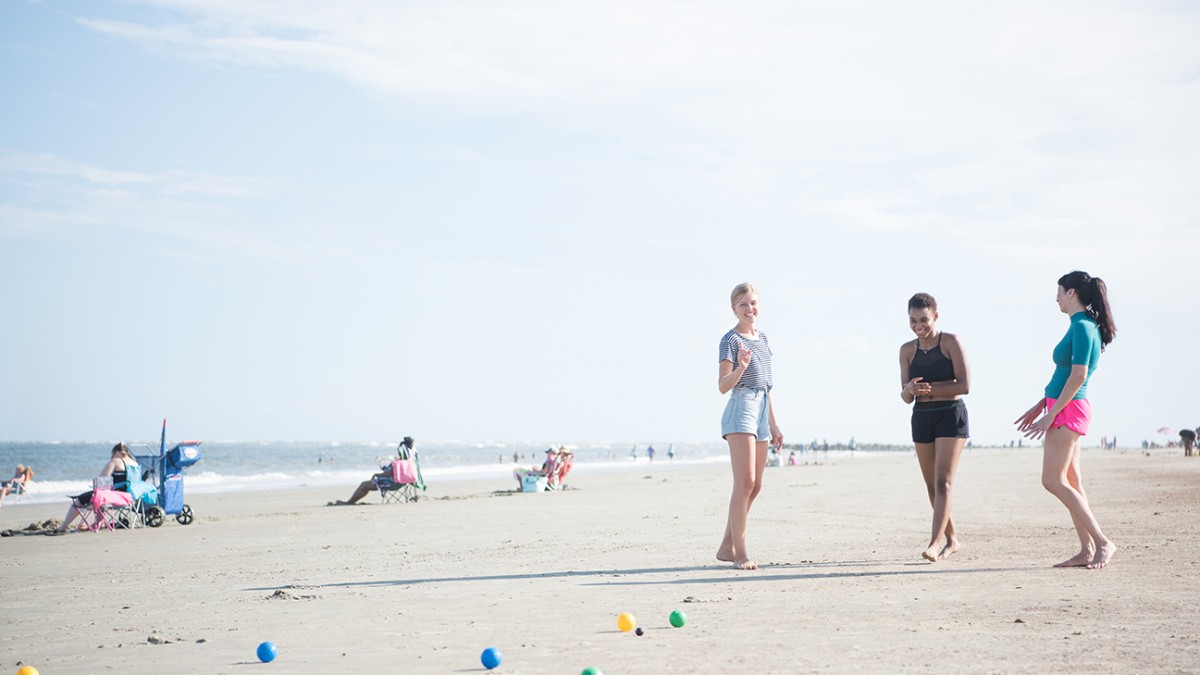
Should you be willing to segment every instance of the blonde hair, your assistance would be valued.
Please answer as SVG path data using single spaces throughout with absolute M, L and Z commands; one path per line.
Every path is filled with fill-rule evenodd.
M 735 286 L 731 294 L 731 306 L 736 306 L 739 300 L 746 295 L 752 293 L 758 296 L 758 292 L 755 286 L 749 282 L 744 282 Z

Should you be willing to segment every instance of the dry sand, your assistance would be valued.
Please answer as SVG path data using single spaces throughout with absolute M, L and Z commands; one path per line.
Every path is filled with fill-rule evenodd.
M 1076 549 L 1067 511 L 1039 486 L 1040 450 L 976 449 L 964 454 L 956 489 L 955 517 L 965 549 L 950 560 L 932 565 L 919 558 L 931 519 L 914 456 L 841 459 L 824 465 L 768 469 L 764 491 L 751 514 L 750 547 L 762 570 L 738 572 L 712 559 L 722 529 L 730 478 L 726 465 L 659 466 L 627 473 L 576 474 L 569 492 L 496 495 L 509 484 L 447 483 L 430 487 L 427 500 L 400 505 L 322 506 L 351 488 L 193 496 L 196 523 L 145 530 L 1 538 L 0 673 L 30 663 L 44 673 L 236 673 L 265 668 L 278 672 L 481 672 L 479 653 L 490 644 L 503 650 L 502 673 L 576 673 L 591 665 L 606 673 L 963 672 L 1194 672 L 1200 669 L 1200 562 L 1200 460 L 1160 452 L 1085 450 L 1085 482 L 1099 520 L 1121 548 L 1108 570 L 1051 569 Z M 0 509 L 0 529 L 17 528 L 37 519 L 62 516 L 64 505 L 19 505 Z M 614 620 L 621 611 L 635 614 L 646 635 L 620 634 Z M 270 665 L 258 664 L 254 649 L 264 639 L 276 642 L 280 656 Z M 667 615 L 676 608 L 687 612 L 687 626 L 671 629 Z

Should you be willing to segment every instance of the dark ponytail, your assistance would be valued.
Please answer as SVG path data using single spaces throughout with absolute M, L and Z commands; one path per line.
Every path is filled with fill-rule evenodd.
M 1089 317 L 1095 321 L 1101 340 L 1102 350 L 1114 340 L 1116 328 L 1108 301 L 1106 284 L 1099 277 L 1093 277 L 1082 271 L 1074 271 L 1058 279 L 1058 283 L 1064 290 L 1074 290 Z

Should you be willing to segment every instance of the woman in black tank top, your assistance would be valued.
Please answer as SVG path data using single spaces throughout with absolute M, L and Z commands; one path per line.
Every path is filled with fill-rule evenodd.
M 100 477 L 112 476 L 114 486 L 127 481 L 127 465 L 132 464 L 136 467 L 136 460 L 125 443 L 118 443 L 112 448 L 109 460 L 98 475 Z M 88 508 L 92 502 L 93 491 L 89 490 L 86 492 L 72 497 L 72 502 L 68 509 L 63 522 L 57 532 L 61 533 L 67 531 L 78 516 L 81 508 Z
M 947 558 L 961 548 L 951 516 L 952 489 L 958 461 L 969 434 L 966 406 L 961 398 L 969 392 L 969 370 L 964 349 L 957 336 L 936 330 L 937 306 L 933 297 L 925 293 L 917 293 L 908 302 L 910 327 L 917 339 L 903 344 L 900 349 L 901 399 L 914 406 L 911 425 L 916 452 L 933 511 L 932 531 L 928 546 L 920 555 L 931 562 Z

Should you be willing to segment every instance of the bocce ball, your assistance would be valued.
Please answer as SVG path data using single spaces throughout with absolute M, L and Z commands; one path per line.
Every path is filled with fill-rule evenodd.
M 481 662 L 484 667 L 489 670 L 496 668 L 501 664 L 503 658 L 501 652 L 497 649 L 493 647 L 484 649 L 481 655 Z
M 672 626 L 677 628 L 685 625 L 687 618 L 685 613 L 680 610 L 675 610 L 670 613 L 669 618 L 670 623 Z

